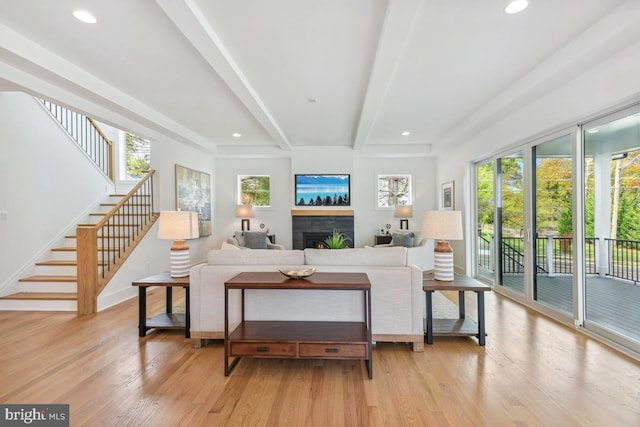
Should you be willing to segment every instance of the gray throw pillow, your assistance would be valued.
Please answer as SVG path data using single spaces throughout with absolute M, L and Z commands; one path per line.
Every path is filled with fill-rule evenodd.
M 267 232 L 249 231 L 244 231 L 243 236 L 245 240 L 245 246 L 251 249 L 267 249 Z
M 408 248 L 413 247 L 413 243 L 415 234 L 412 232 L 408 233 L 393 233 L 392 236 L 391 246 L 403 246 Z

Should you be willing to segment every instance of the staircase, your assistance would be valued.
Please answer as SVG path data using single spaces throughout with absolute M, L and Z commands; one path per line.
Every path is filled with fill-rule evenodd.
M 19 279 L 19 292 L 0 297 L 0 309 L 11 310 L 66 311 L 77 311 L 78 287 L 77 267 L 78 261 L 76 234 L 74 233 L 65 236 L 62 246 L 50 248 L 50 260 L 35 263 L 35 275 Z M 109 211 L 126 197 L 126 195 L 118 194 L 109 195 L 109 201 L 101 204 L 95 213 L 90 213 L 88 223 L 77 225 L 81 227 L 94 226 L 107 215 Z M 107 261 L 98 261 L 98 271 L 102 276 Z M 99 245 L 103 239 L 99 239 Z
M 153 177 L 155 170 L 147 172 L 128 194 L 113 194 L 90 215 L 86 223 L 80 224 L 64 238 L 63 246 L 50 248 L 50 260 L 36 263 L 34 268 L 25 270 L 25 274 L 35 274 L 12 281 L 11 287 L 19 292 L 0 297 L 0 310 L 76 311 L 81 315 L 97 312 L 97 298 L 158 218 L 153 209 Z M 102 173 L 113 183 L 113 145 L 92 119 L 42 99 L 37 100 L 43 106 Z

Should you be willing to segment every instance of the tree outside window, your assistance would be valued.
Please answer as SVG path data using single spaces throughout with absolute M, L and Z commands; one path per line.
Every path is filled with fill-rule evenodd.
M 250 205 L 258 207 L 270 207 L 270 176 L 266 175 L 238 175 L 238 187 L 239 191 L 238 198 L 239 204 Z
M 150 162 L 150 142 L 145 139 L 127 132 L 125 136 L 126 146 L 126 178 L 132 180 L 139 179 L 143 177 L 149 168 Z
M 401 205 L 412 205 L 411 175 L 378 175 L 377 180 L 377 204 L 378 208 L 392 208 Z

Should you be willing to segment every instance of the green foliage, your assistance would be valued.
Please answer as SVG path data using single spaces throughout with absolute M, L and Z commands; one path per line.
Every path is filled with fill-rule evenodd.
M 270 176 L 243 176 L 240 181 L 241 193 L 241 203 L 246 205 L 261 206 L 270 206 Z
M 502 182 L 502 223 L 503 235 L 519 235 L 524 225 L 524 202 L 523 179 L 523 160 L 521 157 L 501 158 Z
M 343 233 L 335 229 L 334 229 L 332 233 L 323 241 L 329 249 L 342 249 L 348 247 L 347 242 L 352 240 Z
M 150 144 L 148 140 L 126 132 L 125 138 L 126 144 L 126 153 L 127 175 L 130 178 L 142 178 L 144 175 L 146 170 L 148 170 L 150 165 Z
M 485 163 L 478 166 L 477 171 L 477 193 L 478 219 L 478 225 L 493 224 L 494 222 L 494 194 L 493 171 L 493 163 Z

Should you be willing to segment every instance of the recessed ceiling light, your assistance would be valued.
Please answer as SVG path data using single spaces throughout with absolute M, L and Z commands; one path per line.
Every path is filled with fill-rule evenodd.
M 411 132 L 407 131 L 405 131 L 400 134 L 403 136 L 407 136 L 411 134 Z
M 232 136 L 235 138 L 240 138 L 242 135 L 241 134 L 236 132 L 237 133 L 233 133 Z
M 513 0 L 504 9 L 505 13 L 510 14 L 516 14 L 524 10 L 528 5 L 528 0 Z
M 88 12 L 80 10 L 77 10 L 73 12 L 73 16 L 77 19 L 85 23 L 89 23 L 92 24 L 97 22 L 96 18 L 91 14 Z

